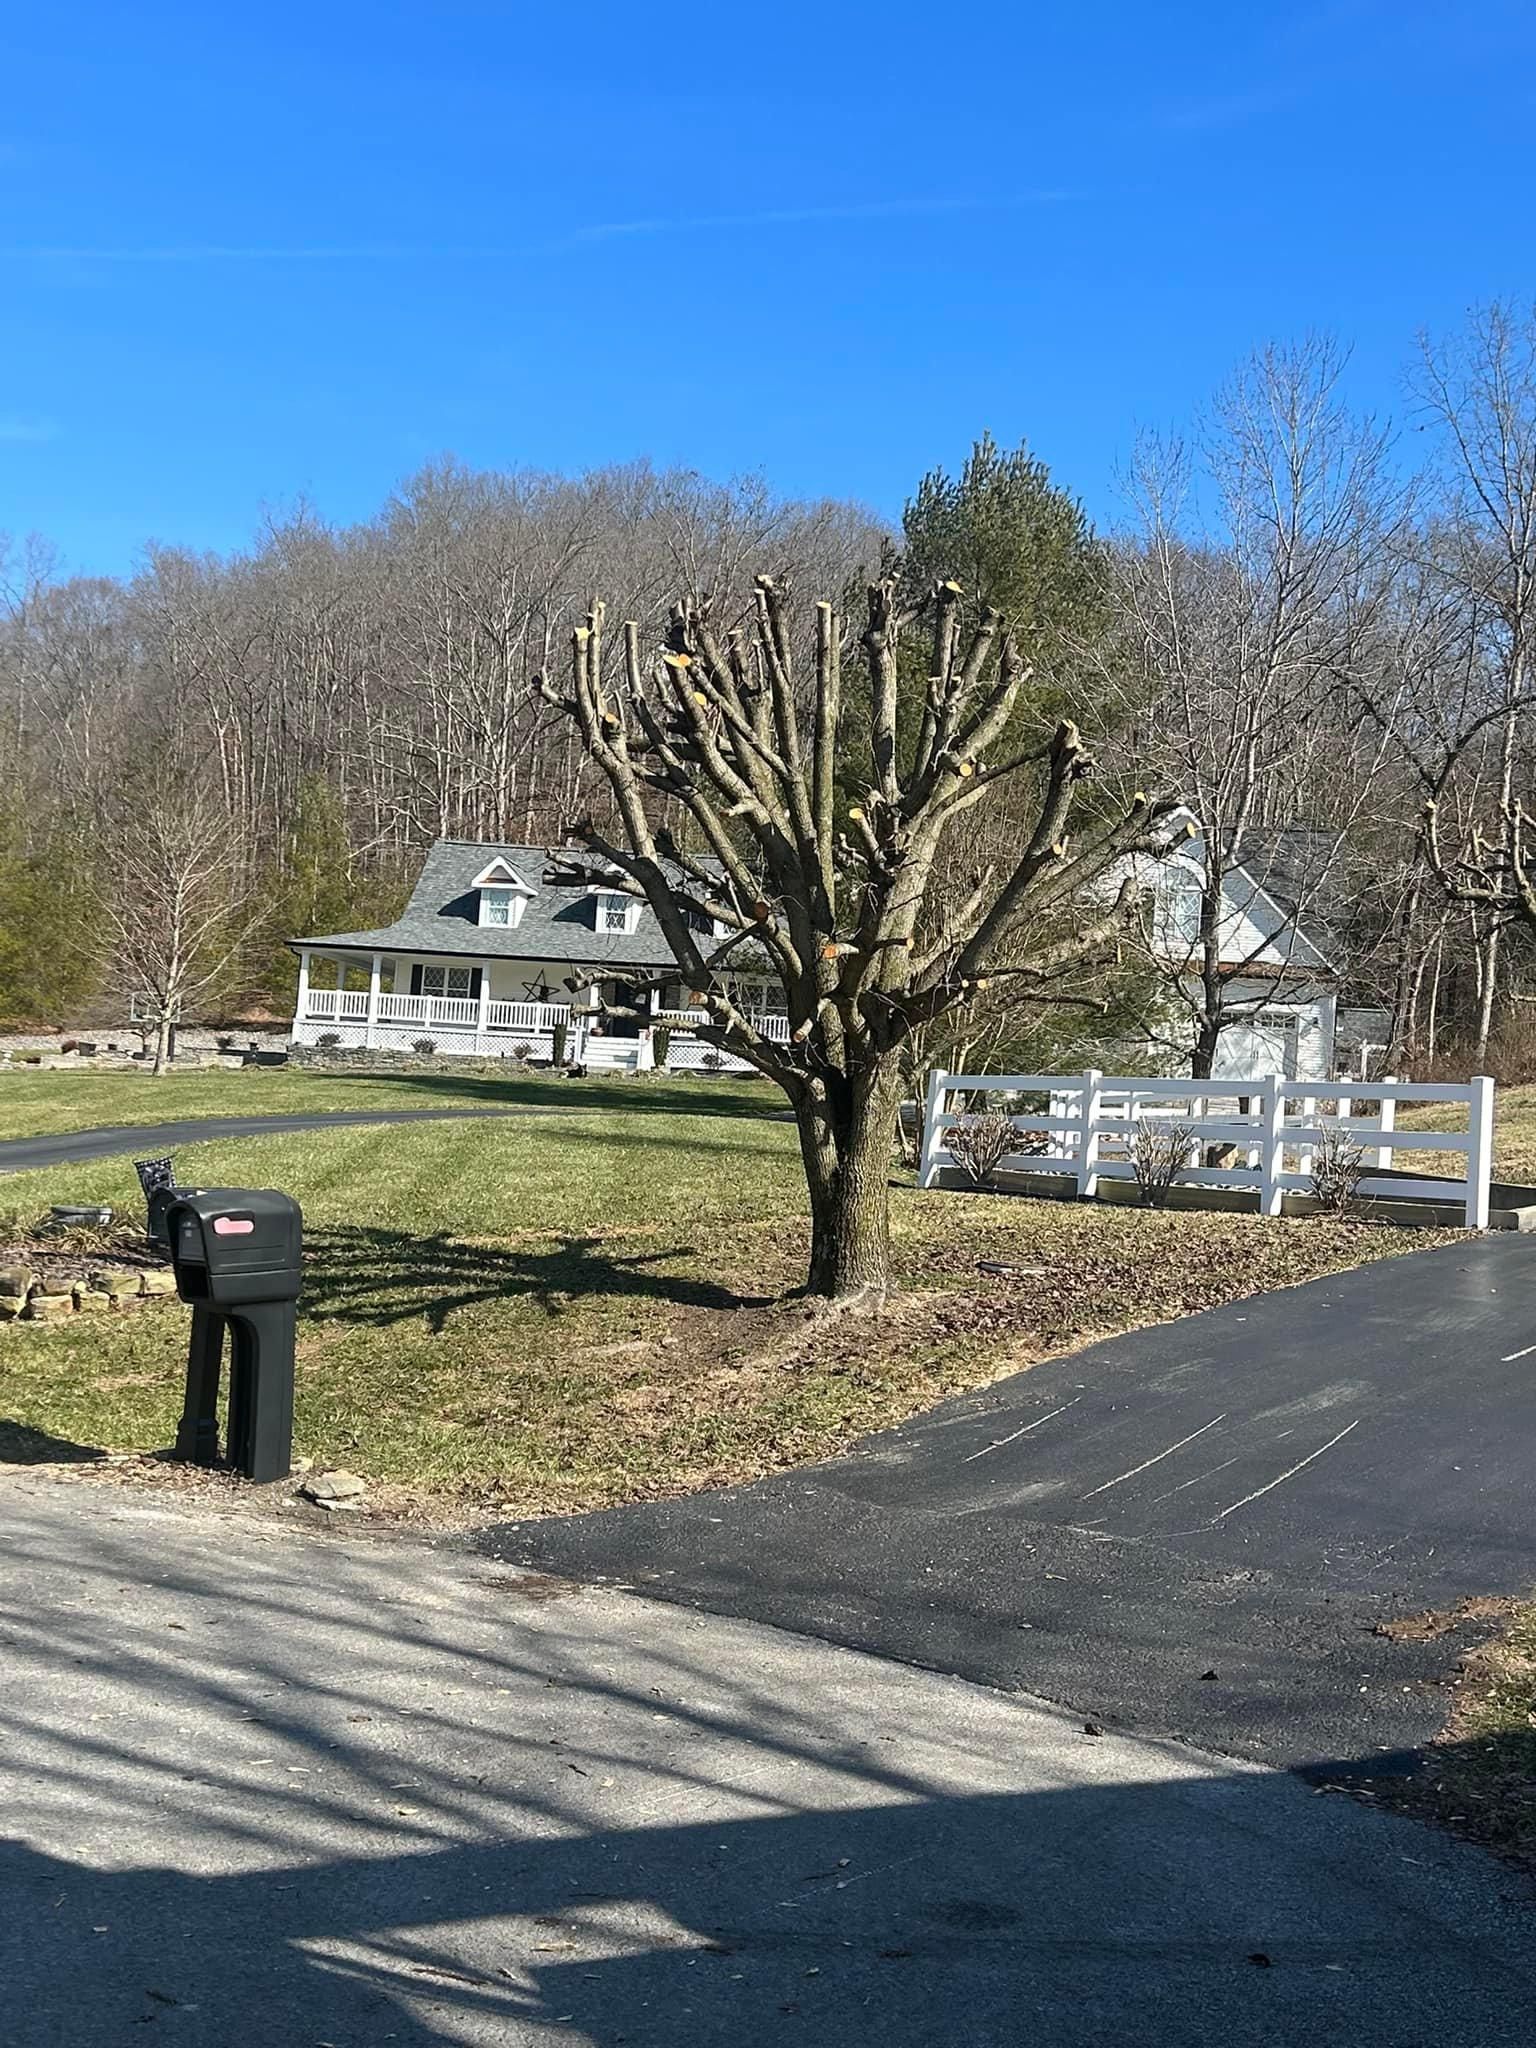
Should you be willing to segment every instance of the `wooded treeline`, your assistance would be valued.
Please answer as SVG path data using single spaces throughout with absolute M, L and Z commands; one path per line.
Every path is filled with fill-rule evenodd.
M 539 701 L 533 676 L 555 668 L 596 590 L 654 646 L 679 595 L 707 592 L 723 625 L 751 613 L 753 576 L 771 574 L 802 624 L 823 595 L 859 622 L 854 593 L 880 568 L 915 595 L 952 576 L 968 628 L 990 603 L 1006 613 L 1035 668 L 1000 746 L 1020 745 L 1068 711 L 1094 742 L 1106 803 L 1140 786 L 1188 803 L 1214 856 L 1212 884 L 1178 960 L 1164 931 L 1128 942 L 1095 1010 L 1058 1006 L 1027 1019 L 979 1002 L 963 1025 L 969 1043 L 1034 1033 L 1064 1057 L 1134 1014 L 1197 1059 L 1255 999 L 1223 954 L 1215 901 L 1222 868 L 1239 861 L 1326 934 L 1354 998 L 1390 1012 L 1393 1061 L 1406 1067 L 1454 1057 L 1515 1069 L 1536 980 L 1531 633 L 1536 626 L 1536 323 L 1497 305 L 1418 350 L 1395 425 L 1351 409 L 1345 355 L 1326 340 L 1258 352 L 1182 434 L 1139 441 L 1122 522 L 1103 536 L 1030 454 L 979 442 L 962 470 L 921 479 L 895 532 L 857 504 L 784 502 L 758 481 L 720 485 L 635 464 L 569 480 L 434 466 L 408 481 L 372 521 L 338 530 L 305 508 L 265 526 L 248 552 L 224 559 L 153 545 L 132 578 L 71 577 L 38 541 L 13 540 L 0 555 L 0 1015 L 63 1024 L 173 974 L 186 1013 L 234 1014 L 268 999 L 280 1014 L 292 985 L 285 935 L 370 922 L 393 912 L 434 834 L 553 843 L 575 812 L 599 802 L 567 723 Z M 1017 815 L 979 804 L 953 863 L 955 891 L 1006 849 Z M 197 846 L 179 964 L 170 961 L 163 898 Z M 915 731 L 925 680 L 904 655 L 902 745 Z M 839 765 L 839 799 L 854 807 L 869 765 L 852 755 Z

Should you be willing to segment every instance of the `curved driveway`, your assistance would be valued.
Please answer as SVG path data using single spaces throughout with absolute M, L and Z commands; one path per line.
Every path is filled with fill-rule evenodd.
M 1527 1594 L 1536 1582 L 1536 1248 L 1512 1233 L 1401 1257 L 1097 1344 L 941 1406 L 840 1459 L 738 1489 L 572 1517 L 505 1525 L 488 1538 L 495 1555 L 579 1580 L 624 1582 L 661 1598 L 762 1621 L 1068 1704 L 1097 1718 L 1298 1767 L 1418 1745 L 1444 1720 L 1444 1684 L 1467 1626 L 1414 1642 L 1376 1632 L 1396 1615 L 1454 1608 L 1467 1596 Z
M 155 1125 L 107 1127 L 0 1142 L 0 1174 L 29 1170 L 128 1153 L 152 1155 L 180 1146 L 216 1139 L 266 1136 L 352 1125 L 386 1124 L 549 1113 L 542 1105 L 500 1109 L 359 1110 L 324 1113 L 191 1118 Z

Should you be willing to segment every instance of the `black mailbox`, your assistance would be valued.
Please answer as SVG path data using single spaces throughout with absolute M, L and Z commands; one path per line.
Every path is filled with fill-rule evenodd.
M 217 1403 L 226 1328 L 230 1336 L 231 1364 L 227 1433 L 229 1461 L 255 1481 L 272 1481 L 288 1476 L 291 1459 L 296 1302 L 301 1286 L 302 1218 L 298 1203 L 275 1189 L 179 1189 L 164 1202 L 162 1213 L 180 1297 L 194 1308 L 185 1404 L 177 1438 L 176 1455 L 207 1465 L 218 1459 Z

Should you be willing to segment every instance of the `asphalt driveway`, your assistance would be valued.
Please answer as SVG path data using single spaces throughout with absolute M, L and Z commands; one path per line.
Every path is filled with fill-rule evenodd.
M 1376 1632 L 1391 1617 L 1536 1587 L 1536 1245 L 1501 1234 L 1388 1261 L 1093 1346 L 944 1405 L 840 1460 L 739 1489 L 585 1516 L 506 1525 L 488 1539 L 495 1555 L 590 1581 L 613 1581 L 713 1612 L 746 1616 L 998 1686 L 1027 1690 L 1112 1722 L 1298 1767 L 1416 1746 L 1444 1719 L 1443 1681 L 1472 1623 L 1416 1643 Z
M 157 1504 L 106 1484 L 0 1477 L 0 2038 L 8 2048 L 312 2048 L 540 2048 L 936 2047 L 1104 2048 L 1113 2041 L 1240 2048 L 1347 2039 L 1358 2048 L 1512 2048 L 1527 2041 L 1536 1934 L 1526 1885 L 1476 1850 L 1342 1798 L 1318 1799 L 1290 1776 L 1134 1738 L 1085 1735 L 1080 1718 L 767 1628 L 535 1579 L 444 1549 Z

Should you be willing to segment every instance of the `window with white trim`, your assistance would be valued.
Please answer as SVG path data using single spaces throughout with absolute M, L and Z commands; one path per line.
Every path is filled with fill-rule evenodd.
M 603 892 L 596 896 L 595 928 L 599 931 L 616 934 L 635 931 L 640 906 L 624 894 Z
M 526 892 L 514 886 L 495 884 L 480 887 L 478 894 L 478 923 L 482 926 L 517 927 L 529 900 Z
M 423 995 L 468 998 L 472 992 L 472 972 L 471 968 L 422 965 L 420 991 Z

